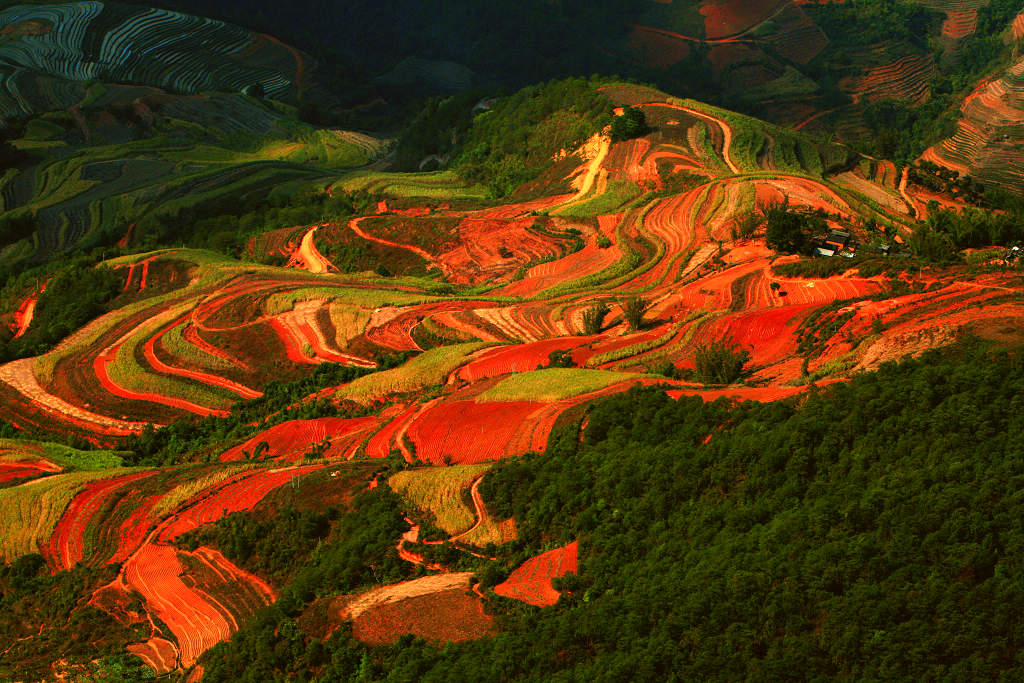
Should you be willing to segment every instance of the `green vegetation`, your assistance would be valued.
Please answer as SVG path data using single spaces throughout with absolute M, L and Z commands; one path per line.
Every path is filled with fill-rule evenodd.
M 476 520 L 473 510 L 463 499 L 472 482 L 488 470 L 490 465 L 475 465 L 452 466 L 407 470 L 396 473 L 389 478 L 388 483 L 394 490 L 408 500 L 422 512 L 429 515 L 429 521 L 451 536 L 470 529 Z
M 27 554 L 39 552 L 42 544 L 48 541 L 60 517 L 75 495 L 90 481 L 116 476 L 132 470 L 112 470 L 88 471 L 54 475 L 29 484 L 0 490 L 0 522 L 5 530 L 0 539 L 0 559 L 9 562 Z
M 834 43 L 836 49 L 853 50 L 888 41 L 910 43 L 922 48 L 927 48 L 928 34 L 941 23 L 941 13 L 930 10 L 919 3 L 903 0 L 866 0 L 853 3 L 827 3 L 811 7 L 810 11 L 813 18 Z
M 402 365 L 352 381 L 337 393 L 337 398 L 363 402 L 370 401 L 393 394 L 406 393 L 423 389 L 446 381 L 449 374 L 462 365 L 469 356 L 479 350 L 492 344 L 482 342 L 472 342 L 445 346 L 428 350 Z
M 528 372 L 519 373 L 502 380 L 479 395 L 476 401 L 515 401 L 532 400 L 550 402 L 572 397 L 607 387 L 617 383 L 645 376 L 640 374 L 615 372 L 604 370 L 565 368 L 547 368 Z
M 957 250 L 995 245 L 1009 246 L 1024 241 L 1024 213 L 999 213 L 978 209 L 965 209 L 960 211 L 942 210 L 932 213 L 924 223 L 919 225 L 912 236 L 911 244 L 920 255 L 928 260 L 941 261 L 953 258 Z
M 205 678 L 212 681 L 262 681 L 274 679 L 273 672 L 309 672 L 331 662 L 333 648 L 345 668 L 358 668 L 366 648 L 347 641 L 351 628 L 340 627 L 325 644 L 310 639 L 296 626 L 296 619 L 305 607 L 317 597 L 348 593 L 373 584 L 393 582 L 408 578 L 411 565 L 398 559 L 394 541 L 408 528 L 401 515 L 401 499 L 386 486 L 379 487 L 356 496 L 350 513 L 340 518 L 329 535 L 310 556 L 310 561 L 300 568 L 289 583 L 281 589 L 278 601 L 257 613 L 230 642 L 217 645 L 205 655 Z
M 322 510 L 299 510 L 288 507 L 267 518 L 265 511 L 234 514 L 222 518 L 213 524 L 203 526 L 182 536 L 177 542 L 179 546 L 192 550 L 201 545 L 211 546 L 218 549 L 229 559 L 250 571 L 277 584 L 289 578 L 306 562 L 316 545 L 327 537 L 333 524 L 342 514 L 337 507 L 332 506 Z
M 140 634 L 115 620 L 111 615 L 87 604 L 94 591 L 115 579 L 119 567 L 112 565 L 95 568 L 79 564 L 71 570 L 52 574 L 41 555 L 33 552 L 9 564 L 0 563 L 0 608 L 7 617 L 0 621 L 0 640 L 7 648 L 0 663 L 0 678 L 7 680 L 45 680 L 53 676 L 53 661 L 61 660 L 73 680 L 136 681 L 151 678 L 151 671 L 137 658 L 124 652 L 124 644 L 138 639 Z
M 402 364 L 410 355 L 404 354 L 378 356 L 376 369 L 325 363 L 316 366 L 309 377 L 289 383 L 271 381 L 265 386 L 261 397 L 236 403 L 228 417 L 209 417 L 194 421 L 179 421 L 158 429 L 148 428 L 139 435 L 132 435 L 125 441 L 125 460 L 133 464 L 160 464 L 165 465 L 205 458 L 214 458 L 230 446 L 254 435 L 259 431 L 275 424 L 294 419 L 308 419 L 343 414 L 343 410 L 328 402 L 316 401 L 301 402 L 305 398 L 322 389 L 350 382 L 369 373 L 390 369 Z
M 453 164 L 460 176 L 472 182 L 485 184 L 495 198 L 504 196 L 550 167 L 552 158 L 562 150 L 571 151 L 609 122 L 610 102 L 596 90 L 602 82 L 583 79 L 569 79 L 525 88 L 514 95 L 496 101 L 490 110 L 477 115 Z
M 584 310 L 582 317 L 585 335 L 593 335 L 598 334 L 602 330 L 605 317 L 612 311 L 605 301 L 600 301 L 593 304 Z
M 678 324 L 672 326 L 666 333 L 656 338 L 647 340 L 594 355 L 585 362 L 586 367 L 596 367 L 608 363 L 633 357 L 653 350 L 666 345 L 675 337 L 682 325 Z M 630 363 L 623 363 L 616 367 L 628 366 Z
M 612 141 L 617 142 L 639 137 L 645 135 L 649 130 L 643 110 L 638 107 L 627 107 L 621 116 L 617 116 L 612 119 L 610 132 Z
M 853 269 L 857 269 L 860 276 L 871 277 L 884 273 L 894 278 L 899 273 L 921 266 L 916 260 L 901 258 L 866 255 L 861 254 L 853 258 L 812 258 L 772 266 L 772 272 L 784 277 L 826 278 L 841 274 Z M 780 289 L 779 282 L 773 282 L 772 290 Z
M 139 221 L 136 228 L 139 234 L 135 241 L 141 250 L 154 249 L 162 245 L 186 244 L 191 247 L 206 248 L 233 256 L 241 256 L 251 236 L 270 230 L 300 225 L 311 225 L 325 221 L 340 221 L 367 211 L 372 202 L 368 193 L 357 190 L 350 192 L 336 188 L 329 194 L 319 187 L 301 186 L 291 188 L 286 192 L 274 190 L 254 198 L 246 195 L 223 194 L 192 202 L 169 206 L 149 214 Z
M 119 468 L 128 453 L 108 450 L 81 450 L 51 442 L 41 442 L 18 439 L 8 439 L 0 438 L 0 450 L 5 451 L 4 458 L 9 460 L 34 459 L 41 455 L 59 465 L 66 471 L 89 471 Z
M 563 208 L 557 209 L 552 213 L 558 215 L 581 217 L 597 216 L 602 214 L 613 213 L 628 203 L 640 196 L 640 191 L 635 182 L 627 180 L 614 180 L 608 182 L 603 193 L 591 195 L 578 203 L 572 203 Z M 612 245 L 607 237 L 601 236 L 608 242 L 604 248 Z
M 738 349 L 735 345 L 719 340 L 700 345 L 695 351 L 695 377 L 706 384 L 730 384 L 739 380 L 744 375 L 744 367 L 750 359 L 751 353 L 744 349 Z
M 928 146 L 953 133 L 956 113 L 953 104 L 983 76 L 1008 59 L 1010 52 L 1003 40 L 1003 33 L 1013 18 L 1023 9 L 1017 0 L 993 0 L 978 9 L 977 31 L 962 40 L 952 55 L 936 54 L 937 73 L 929 84 L 929 100 L 919 107 L 899 100 L 884 100 L 866 103 L 862 108 L 869 134 L 856 139 L 857 147 L 871 154 L 900 161 L 909 161 L 917 157 Z M 872 53 L 864 54 L 865 46 L 877 46 L 873 54 L 886 55 L 892 50 L 892 59 L 908 53 L 923 53 L 934 49 L 928 38 L 937 34 L 943 14 L 926 8 L 921 4 L 899 0 L 870 0 L 856 3 L 824 3 L 808 7 L 811 16 L 830 38 L 831 45 L 810 64 L 809 74 L 832 93 L 837 102 L 846 98 L 834 88 L 842 77 L 857 73 L 857 64 L 872 58 Z
M 46 282 L 46 289 L 38 298 L 32 322 L 26 334 L 13 340 L 8 329 L 0 327 L 0 362 L 26 356 L 45 353 L 58 342 L 96 317 L 110 310 L 110 302 L 120 294 L 124 275 L 109 268 L 95 267 L 100 255 L 94 257 L 80 256 L 63 265 L 27 273 L 6 283 L 1 298 L 14 304 L 15 295 L 28 296 L 37 292 L 42 283 Z
M 639 330 L 643 324 L 643 316 L 648 306 L 648 302 L 640 297 L 634 296 L 626 299 L 621 303 L 621 309 L 624 318 L 632 330 Z
M 374 649 L 358 644 L 343 625 L 322 646 L 294 627 L 296 589 L 285 588 L 284 600 L 204 658 L 211 680 L 267 680 L 302 671 L 323 679 L 424 680 L 533 680 L 539 672 L 554 678 L 656 680 L 674 675 L 691 681 L 803 678 L 877 680 L 939 678 L 1016 679 L 1020 673 L 1014 606 L 1024 600 L 1015 552 L 1024 539 L 1016 521 L 1024 515 L 1017 492 L 1024 482 L 1023 422 L 1015 401 L 1024 389 L 1024 369 L 1017 354 L 962 347 L 854 377 L 800 403 L 733 404 L 690 397 L 672 401 L 659 389 L 635 389 L 596 403 L 581 441 L 576 424 L 554 434 L 546 453 L 498 463 L 482 482 L 482 492 L 493 514 L 516 518 L 521 534 L 497 572 L 538 551 L 579 539 L 581 572 L 557 582 L 564 594 L 557 608 L 528 610 L 497 602 L 505 626 L 495 637 L 438 648 L 413 639 Z M 304 583 L 308 600 L 325 584 Z
M 808 250 L 810 237 L 824 233 L 828 227 L 821 216 L 814 212 L 791 208 L 786 204 L 768 206 L 764 211 L 766 223 L 766 243 L 771 248 L 784 253 L 803 253 Z

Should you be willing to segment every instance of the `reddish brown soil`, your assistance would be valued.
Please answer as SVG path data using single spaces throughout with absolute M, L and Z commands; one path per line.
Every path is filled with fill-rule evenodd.
M 234 393 L 244 399 L 253 399 L 262 396 L 262 392 L 250 388 L 221 376 L 209 373 L 171 365 L 158 358 L 155 348 L 161 337 L 182 322 L 180 319 L 173 322 L 147 340 L 143 347 L 144 356 L 152 369 L 159 373 L 187 378 L 206 385 L 225 389 Z
M 785 0 L 710 0 L 701 7 L 700 11 L 705 17 L 705 33 L 708 39 L 715 39 L 735 36 L 741 34 L 768 19 L 784 4 Z
M 420 414 L 408 428 L 408 436 L 415 446 L 416 457 L 426 462 L 437 464 L 471 464 L 523 454 L 527 451 L 510 452 L 507 446 L 526 420 L 545 404 L 525 401 L 515 402 L 477 403 L 471 401 L 453 401 L 436 405 Z
M 645 26 L 634 26 L 631 31 L 628 44 L 638 55 L 643 62 L 657 68 L 668 68 L 686 58 L 690 52 L 690 46 L 688 41 L 660 30 Z
M 103 520 L 93 519 L 102 508 L 107 499 L 119 489 L 144 477 L 151 476 L 154 472 L 139 472 L 117 477 L 90 482 L 71 502 L 60 519 L 48 543 L 43 549 L 43 553 L 49 565 L 55 570 L 70 569 L 78 562 L 84 559 L 84 544 L 87 528 L 91 524 L 101 524 Z
M 18 462 L 8 462 L 0 463 L 0 487 L 5 487 L 17 484 L 24 479 L 34 478 L 45 474 L 49 474 L 51 471 L 30 461 L 22 461 Z
M 338 457 L 344 454 L 344 450 L 340 446 L 349 442 L 349 437 L 356 435 L 363 435 L 381 421 L 376 417 L 365 417 L 361 418 L 322 418 L 311 420 L 294 420 L 277 425 L 224 452 L 219 459 L 223 461 L 243 460 L 247 452 L 250 457 L 255 453 L 261 442 L 266 442 L 267 446 L 262 452 L 264 457 L 276 458 L 281 457 L 293 461 L 300 458 L 315 445 L 327 440 L 329 445 L 323 452 L 323 457 Z
M 578 543 L 574 542 L 568 545 L 542 554 L 528 560 L 511 574 L 506 581 L 494 587 L 494 592 L 505 597 L 516 599 L 540 607 L 552 606 L 557 603 L 560 594 L 551 586 L 551 579 L 578 572 Z
M 159 675 L 165 674 L 174 670 L 177 659 L 177 652 L 173 643 L 163 638 L 153 637 L 142 643 L 133 643 L 126 646 L 127 651 L 138 656 Z
M 180 552 L 169 546 L 146 544 L 124 564 L 124 577 L 128 584 L 142 595 L 148 609 L 168 627 L 177 641 L 178 659 L 181 666 L 188 667 L 209 647 L 228 638 L 238 628 L 239 620 L 255 612 L 253 605 L 265 606 L 277 596 L 264 582 L 230 564 L 214 551 L 201 549 L 192 554 Z M 187 557 L 193 560 L 190 564 L 191 573 L 186 573 L 181 560 Z M 202 575 L 198 572 L 198 565 L 205 565 L 209 570 Z
M 23 336 L 28 330 L 34 317 L 34 312 L 40 295 L 45 292 L 48 280 L 40 287 L 39 292 L 25 299 L 13 315 L 14 317 L 12 329 L 15 338 Z
M 120 386 L 113 381 L 107 370 L 107 365 L 114 361 L 122 343 L 115 343 L 96 356 L 93 362 L 93 369 L 96 377 L 103 389 L 113 395 L 133 401 L 146 401 L 184 410 L 202 416 L 227 416 L 227 411 L 211 409 L 205 406 L 183 399 L 157 394 L 150 392 L 138 391 Z
M 325 465 L 312 465 L 310 466 L 260 470 L 237 479 L 176 514 L 168 524 L 164 525 L 157 537 L 160 542 L 170 542 L 179 536 L 204 524 L 211 523 L 230 513 L 251 509 L 272 491 L 294 479 L 320 468 Z
M 483 379 L 513 373 L 525 372 L 548 366 L 550 354 L 556 351 L 568 351 L 592 341 L 600 337 L 560 337 L 530 343 L 492 349 L 478 355 L 457 371 L 455 375 L 458 379 L 472 382 Z
M 482 602 L 476 594 L 468 594 L 465 588 L 454 588 L 448 590 L 375 606 L 363 612 L 353 621 L 353 634 L 356 639 L 374 646 L 392 643 L 404 634 L 411 634 L 433 643 L 458 642 L 475 639 L 488 635 L 493 627 L 493 618 L 484 613 Z
M 389 421 L 384 427 L 371 437 L 367 444 L 366 453 L 369 457 L 378 458 L 383 458 L 388 456 L 393 449 L 403 450 L 404 446 L 400 446 L 399 443 L 412 418 L 422 406 L 418 404 L 413 404 Z

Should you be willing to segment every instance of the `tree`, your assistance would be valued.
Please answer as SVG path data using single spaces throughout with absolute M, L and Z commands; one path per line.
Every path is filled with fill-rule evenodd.
M 565 350 L 555 350 L 550 353 L 548 357 L 549 362 L 548 367 L 559 368 L 566 368 L 575 367 L 575 363 L 570 352 Z
M 635 296 L 626 299 L 621 303 L 621 307 L 624 317 L 631 329 L 636 330 L 640 329 L 643 324 L 643 314 L 647 307 L 647 301 L 640 297 Z
M 583 320 L 584 330 L 586 334 L 591 335 L 597 334 L 601 331 L 603 324 L 603 320 L 610 311 L 608 306 L 604 301 L 597 302 L 584 311 L 583 316 Z
M 769 247 L 777 251 L 787 253 L 801 253 L 807 250 L 808 244 L 808 234 L 823 232 L 828 228 L 824 219 L 817 215 L 792 209 L 785 204 L 769 206 L 764 210 L 767 224 L 766 231 L 766 242 Z
M 739 349 L 736 345 L 717 340 L 708 344 L 699 345 L 695 353 L 696 377 L 706 384 L 731 384 L 742 377 L 745 364 L 750 360 L 750 351 Z
M 630 107 L 624 110 L 622 115 L 614 118 L 611 125 L 611 135 L 612 141 L 616 142 L 630 139 L 642 136 L 647 133 L 649 129 L 647 125 L 645 115 L 640 107 Z

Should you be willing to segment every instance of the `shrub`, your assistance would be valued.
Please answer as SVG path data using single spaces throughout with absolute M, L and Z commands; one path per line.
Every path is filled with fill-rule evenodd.
M 571 352 L 563 350 L 555 350 L 550 353 L 548 357 L 549 364 L 548 367 L 557 368 L 571 368 L 576 366 L 572 356 Z

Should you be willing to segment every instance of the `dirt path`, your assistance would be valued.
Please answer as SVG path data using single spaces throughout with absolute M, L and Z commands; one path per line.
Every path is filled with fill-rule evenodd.
M 909 174 L 909 166 L 905 166 L 903 170 L 898 186 L 898 190 L 904 201 L 912 218 L 917 218 L 917 211 L 914 202 L 907 189 Z
M 579 186 L 575 193 L 566 201 L 552 208 L 564 208 L 580 201 L 589 193 L 600 176 L 601 166 L 607 156 L 611 146 L 610 138 L 596 133 L 592 138 L 585 143 L 582 148 L 584 158 L 589 160 L 583 175 L 573 182 L 574 186 L 578 182 Z
M 13 338 L 18 338 L 25 334 L 32 322 L 36 305 L 38 301 L 38 295 L 35 295 L 23 301 L 14 315 L 14 327 L 15 333 Z
M 433 256 L 421 248 L 411 245 L 398 243 L 371 235 L 366 232 L 360 227 L 360 222 L 370 217 L 365 216 L 350 220 L 348 225 L 358 236 L 369 241 L 373 241 L 385 245 L 409 250 L 423 258 L 433 265 L 441 266 L 435 260 Z
M 809 124 L 818 119 L 834 112 L 838 110 L 838 108 L 834 108 L 826 110 L 813 113 L 811 116 L 794 126 L 792 130 L 800 130 Z
M 403 533 L 396 547 L 400 559 L 415 565 L 421 565 L 430 570 L 442 572 L 442 576 L 448 574 L 448 570 L 442 565 L 435 563 L 426 562 L 424 556 L 406 549 L 404 544 L 418 542 L 420 526 L 416 524 L 406 516 L 405 520 L 410 526 L 409 530 Z M 441 543 L 442 542 L 426 542 L 434 545 Z
M 476 523 L 469 529 L 461 533 L 451 537 L 448 541 L 454 541 L 467 536 L 475 531 L 489 519 L 488 513 L 485 506 L 479 491 L 479 486 L 485 474 L 481 474 L 474 481 L 471 487 L 471 497 L 475 508 L 474 512 L 477 519 Z
M 14 338 L 18 338 L 24 335 L 30 326 L 34 316 L 34 312 L 40 295 L 45 292 L 50 279 L 43 283 L 38 292 L 34 295 L 25 299 L 14 314 Z
M 323 274 L 337 270 L 330 261 L 319 252 L 315 245 L 314 239 L 317 229 L 323 226 L 318 224 L 311 227 L 303 236 L 299 248 L 293 255 L 288 265 L 302 268 L 314 274 Z
M 372 607 L 415 597 L 458 588 L 468 588 L 472 572 L 460 572 L 434 575 L 373 589 L 351 597 L 341 609 L 343 617 L 349 619 L 354 619 Z

